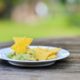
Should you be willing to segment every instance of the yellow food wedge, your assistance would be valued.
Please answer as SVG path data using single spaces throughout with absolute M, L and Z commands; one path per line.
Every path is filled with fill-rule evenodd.
M 31 44 L 32 40 L 31 38 L 27 38 L 23 37 L 25 38 L 14 38 L 14 40 L 15 44 L 13 45 L 11 46 L 13 47 L 11 47 L 13 51 L 17 54 L 22 53 L 22 54 L 26 52 L 27 51 L 27 47 Z
M 47 60 L 49 58 L 50 59 L 51 58 L 55 58 L 57 53 L 59 52 L 60 48 L 56 48 L 52 50 L 48 50 L 39 48 L 37 48 L 33 50 L 37 51 L 36 52 L 36 59 L 39 60 Z
M 46 50 L 41 48 L 36 48 L 34 49 L 36 53 L 35 54 L 37 60 L 46 60 L 46 59 L 48 55 L 46 54 Z
M 47 60 L 45 59 L 49 56 L 44 53 L 36 53 L 36 59 L 39 60 Z
M 31 44 L 32 40 L 32 38 L 28 38 L 22 37 L 24 38 L 19 37 L 15 37 L 14 40 L 15 43 L 18 44 L 22 44 L 27 46 Z
M 60 48 L 55 48 L 51 50 L 50 51 L 49 55 L 53 55 L 51 54 L 55 55 L 62 49 Z
M 27 49 L 25 45 L 25 48 L 24 46 L 20 46 L 16 44 L 15 44 L 11 47 L 16 54 L 23 53 L 25 53 Z
M 56 55 L 52 55 L 47 58 L 48 60 L 53 59 L 57 57 Z

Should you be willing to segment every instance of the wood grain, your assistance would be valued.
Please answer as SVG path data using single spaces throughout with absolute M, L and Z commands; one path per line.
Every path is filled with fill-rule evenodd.
M 71 53 L 70 57 L 67 58 L 63 60 L 59 61 L 56 62 L 55 65 L 50 66 L 46 67 L 35 68 L 31 68 L 27 67 L 28 68 L 23 67 L 19 67 L 13 66 L 9 64 L 8 63 L 8 62 L 0 60 L 0 80 L 80 80 L 80 38 L 66 38 L 64 39 L 42 39 L 34 40 L 33 45 L 43 45 L 52 46 L 56 46 L 60 47 L 65 48 L 71 52 Z M 13 42 L 9 42 L 7 43 L 2 43 L 0 44 L 0 48 L 7 47 L 13 44 Z

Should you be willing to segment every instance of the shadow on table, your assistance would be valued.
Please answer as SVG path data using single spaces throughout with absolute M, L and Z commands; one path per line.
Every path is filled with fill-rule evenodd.
M 31 69 L 37 70 L 41 70 L 45 69 L 43 70 L 50 69 L 65 69 L 69 67 L 70 62 L 68 60 L 68 58 L 60 61 L 58 61 L 54 64 L 50 66 L 42 67 L 33 67 L 35 68 L 27 67 L 20 67 L 11 65 L 6 61 L 2 60 L 1 62 L 0 60 L 0 66 L 3 67 L 7 68 L 11 68 L 15 69 L 13 68 L 18 69 L 28 69 L 32 70 Z

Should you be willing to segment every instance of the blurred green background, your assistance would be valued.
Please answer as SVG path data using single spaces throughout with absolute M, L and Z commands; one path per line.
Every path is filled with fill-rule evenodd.
M 48 38 L 53 37 L 51 38 L 67 37 L 79 36 L 80 34 L 80 0 L 37 0 L 37 1 L 35 0 L 0 0 L 0 42 L 3 42 L 12 40 L 13 37 L 17 37 L 17 36 L 21 37 L 26 36 L 26 37 L 39 38 Z M 49 11 L 48 10 L 49 14 L 48 15 L 44 17 L 44 16 L 39 18 L 38 16 L 33 18 L 33 20 L 30 19 L 30 16 L 35 15 L 31 13 L 32 14 L 24 17 L 26 17 L 25 21 L 23 17 L 22 19 L 21 17 L 21 22 L 19 18 L 18 20 L 17 17 L 19 15 L 20 15 L 20 18 L 23 12 L 23 11 L 18 12 L 18 15 L 17 14 L 16 12 L 16 16 L 14 13 L 14 12 L 17 7 L 17 10 L 23 7 L 20 6 L 29 4 L 29 9 L 33 10 L 32 9 L 30 6 L 33 4 L 31 3 L 35 3 L 37 2 L 38 4 L 38 1 L 41 1 L 45 4 L 46 4 L 47 7 Z M 24 8 L 24 11 L 28 12 L 29 11 L 25 9 L 25 7 L 25 5 L 23 9 L 20 10 L 23 10 Z M 12 15 L 13 13 L 15 16 Z M 29 18 L 29 22 L 28 20 Z M 24 4 L 25 3 L 27 4 Z M 35 7 L 35 4 L 34 5 Z

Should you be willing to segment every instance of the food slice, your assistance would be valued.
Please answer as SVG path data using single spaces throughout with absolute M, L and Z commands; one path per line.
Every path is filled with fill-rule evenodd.
M 39 60 L 46 60 L 47 56 L 47 55 L 44 54 L 46 53 L 36 53 L 36 59 Z
M 53 59 L 57 57 L 56 55 L 52 55 L 47 58 L 48 60 Z
M 57 57 L 57 53 L 62 49 L 60 48 L 56 48 L 51 50 L 47 53 L 48 55 L 47 59 L 57 58 L 55 57 Z
M 38 48 L 34 49 L 36 50 L 36 59 L 39 60 L 45 60 L 55 58 L 57 54 L 60 49 L 61 48 L 57 48 L 50 50 L 42 49 Z
M 47 51 L 45 49 L 41 48 L 36 48 L 34 49 L 36 53 L 35 54 L 37 60 L 46 60 L 46 59 L 48 55 L 46 53 Z
M 32 38 L 28 38 L 24 37 L 23 38 L 19 37 L 15 37 L 14 40 L 15 43 L 18 44 L 22 44 L 28 46 L 31 44 L 32 40 Z
M 13 47 L 11 47 L 12 49 L 16 54 L 21 53 L 25 53 L 27 49 L 27 47 L 31 44 L 32 40 L 31 38 L 27 38 L 23 37 L 25 38 L 14 38 L 14 40 L 15 44 L 11 46 Z
M 53 54 L 54 55 L 55 55 L 62 49 L 60 48 L 55 48 L 51 50 L 50 50 L 49 54 L 48 52 L 49 56 Z
M 25 47 L 17 44 L 15 44 L 11 47 L 16 54 L 22 54 L 26 52 L 26 45 Z

